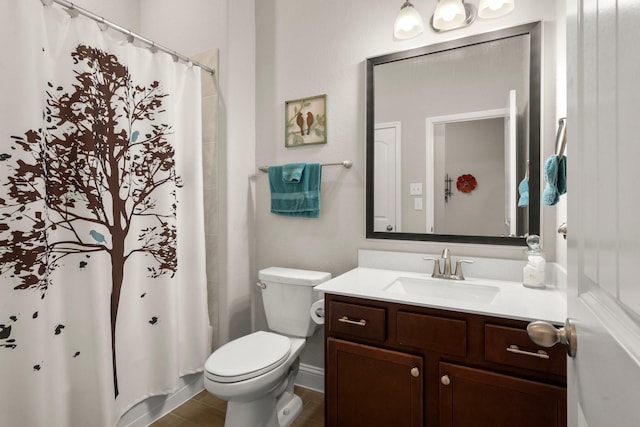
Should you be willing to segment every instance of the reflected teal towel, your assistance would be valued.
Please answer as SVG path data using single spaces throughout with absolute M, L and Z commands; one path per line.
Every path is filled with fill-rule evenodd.
M 551 206 L 557 204 L 561 195 L 566 193 L 566 156 L 563 156 L 559 161 L 557 155 L 554 154 L 545 161 L 544 168 L 544 176 L 547 183 L 542 196 L 543 205 Z
M 524 207 L 528 206 L 529 202 L 529 189 L 528 178 L 526 177 L 521 180 L 518 186 L 518 190 L 520 195 L 518 203 L 518 207 Z
M 302 217 L 315 218 L 319 218 L 320 206 L 321 172 L 321 165 L 317 163 L 308 163 L 302 168 L 300 177 L 298 182 L 285 180 L 284 170 L 284 166 L 275 166 L 269 167 L 268 171 L 271 195 L 271 212 L 278 215 Z M 291 175 L 287 175 L 287 179 L 291 179 Z
M 559 162 L 558 167 L 558 176 L 557 187 L 559 195 L 565 194 L 567 190 L 566 173 L 566 163 L 567 161 L 566 156 L 563 155 Z

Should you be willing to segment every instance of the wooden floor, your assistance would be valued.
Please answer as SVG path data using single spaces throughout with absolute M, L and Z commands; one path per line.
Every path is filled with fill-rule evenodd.
M 223 427 L 226 408 L 226 402 L 215 397 L 205 390 L 200 393 L 190 400 L 150 425 L 153 427 Z M 302 413 L 294 422 L 290 427 L 324 427 L 324 396 L 322 393 L 299 387 L 296 386 L 295 393 L 301 397 L 304 405 Z

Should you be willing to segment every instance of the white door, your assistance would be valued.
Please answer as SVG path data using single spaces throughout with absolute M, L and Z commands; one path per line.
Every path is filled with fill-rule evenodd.
M 374 231 L 393 231 L 397 232 L 401 231 L 400 172 L 400 146 L 401 126 L 399 122 L 377 124 L 375 127 L 374 138 L 374 201 L 373 205 L 374 221 Z
M 640 151 L 640 115 L 637 110 L 640 97 L 640 0 L 568 0 L 568 118 L 567 123 L 568 193 L 568 272 L 569 282 L 568 315 L 575 321 L 577 332 L 577 355 L 569 361 L 569 426 L 611 427 L 640 426 L 640 194 L 638 186 Z
M 518 198 L 517 187 L 520 180 L 516 174 L 517 168 L 517 115 L 516 90 L 510 90 L 508 96 L 506 108 L 509 114 L 505 116 L 505 194 L 505 233 L 509 236 L 515 236 L 517 231 L 517 210 Z

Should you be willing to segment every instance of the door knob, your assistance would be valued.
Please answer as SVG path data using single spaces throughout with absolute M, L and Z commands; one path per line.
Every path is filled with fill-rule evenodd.
M 563 328 L 556 328 L 550 323 L 543 321 L 535 321 L 528 324 L 527 331 L 530 338 L 534 343 L 543 347 L 551 347 L 557 343 L 564 344 L 567 348 L 567 352 L 570 357 L 575 357 L 577 349 L 577 339 L 575 327 L 570 319 L 567 319 Z

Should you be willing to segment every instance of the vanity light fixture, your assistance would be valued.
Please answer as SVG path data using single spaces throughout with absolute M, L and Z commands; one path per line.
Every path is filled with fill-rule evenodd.
M 514 7 L 514 0 L 480 0 L 478 8 L 478 15 L 480 18 L 487 19 L 495 18 L 503 16 L 513 11 Z
M 475 21 L 477 14 L 477 10 L 473 4 L 466 3 L 462 0 L 439 0 L 431 20 L 431 25 L 435 32 L 442 32 L 456 29 L 468 26 Z
M 403 40 L 412 38 L 422 34 L 424 27 L 423 21 L 421 16 L 410 1 L 406 0 L 402 6 L 400 11 L 395 21 L 394 28 L 394 38 Z

